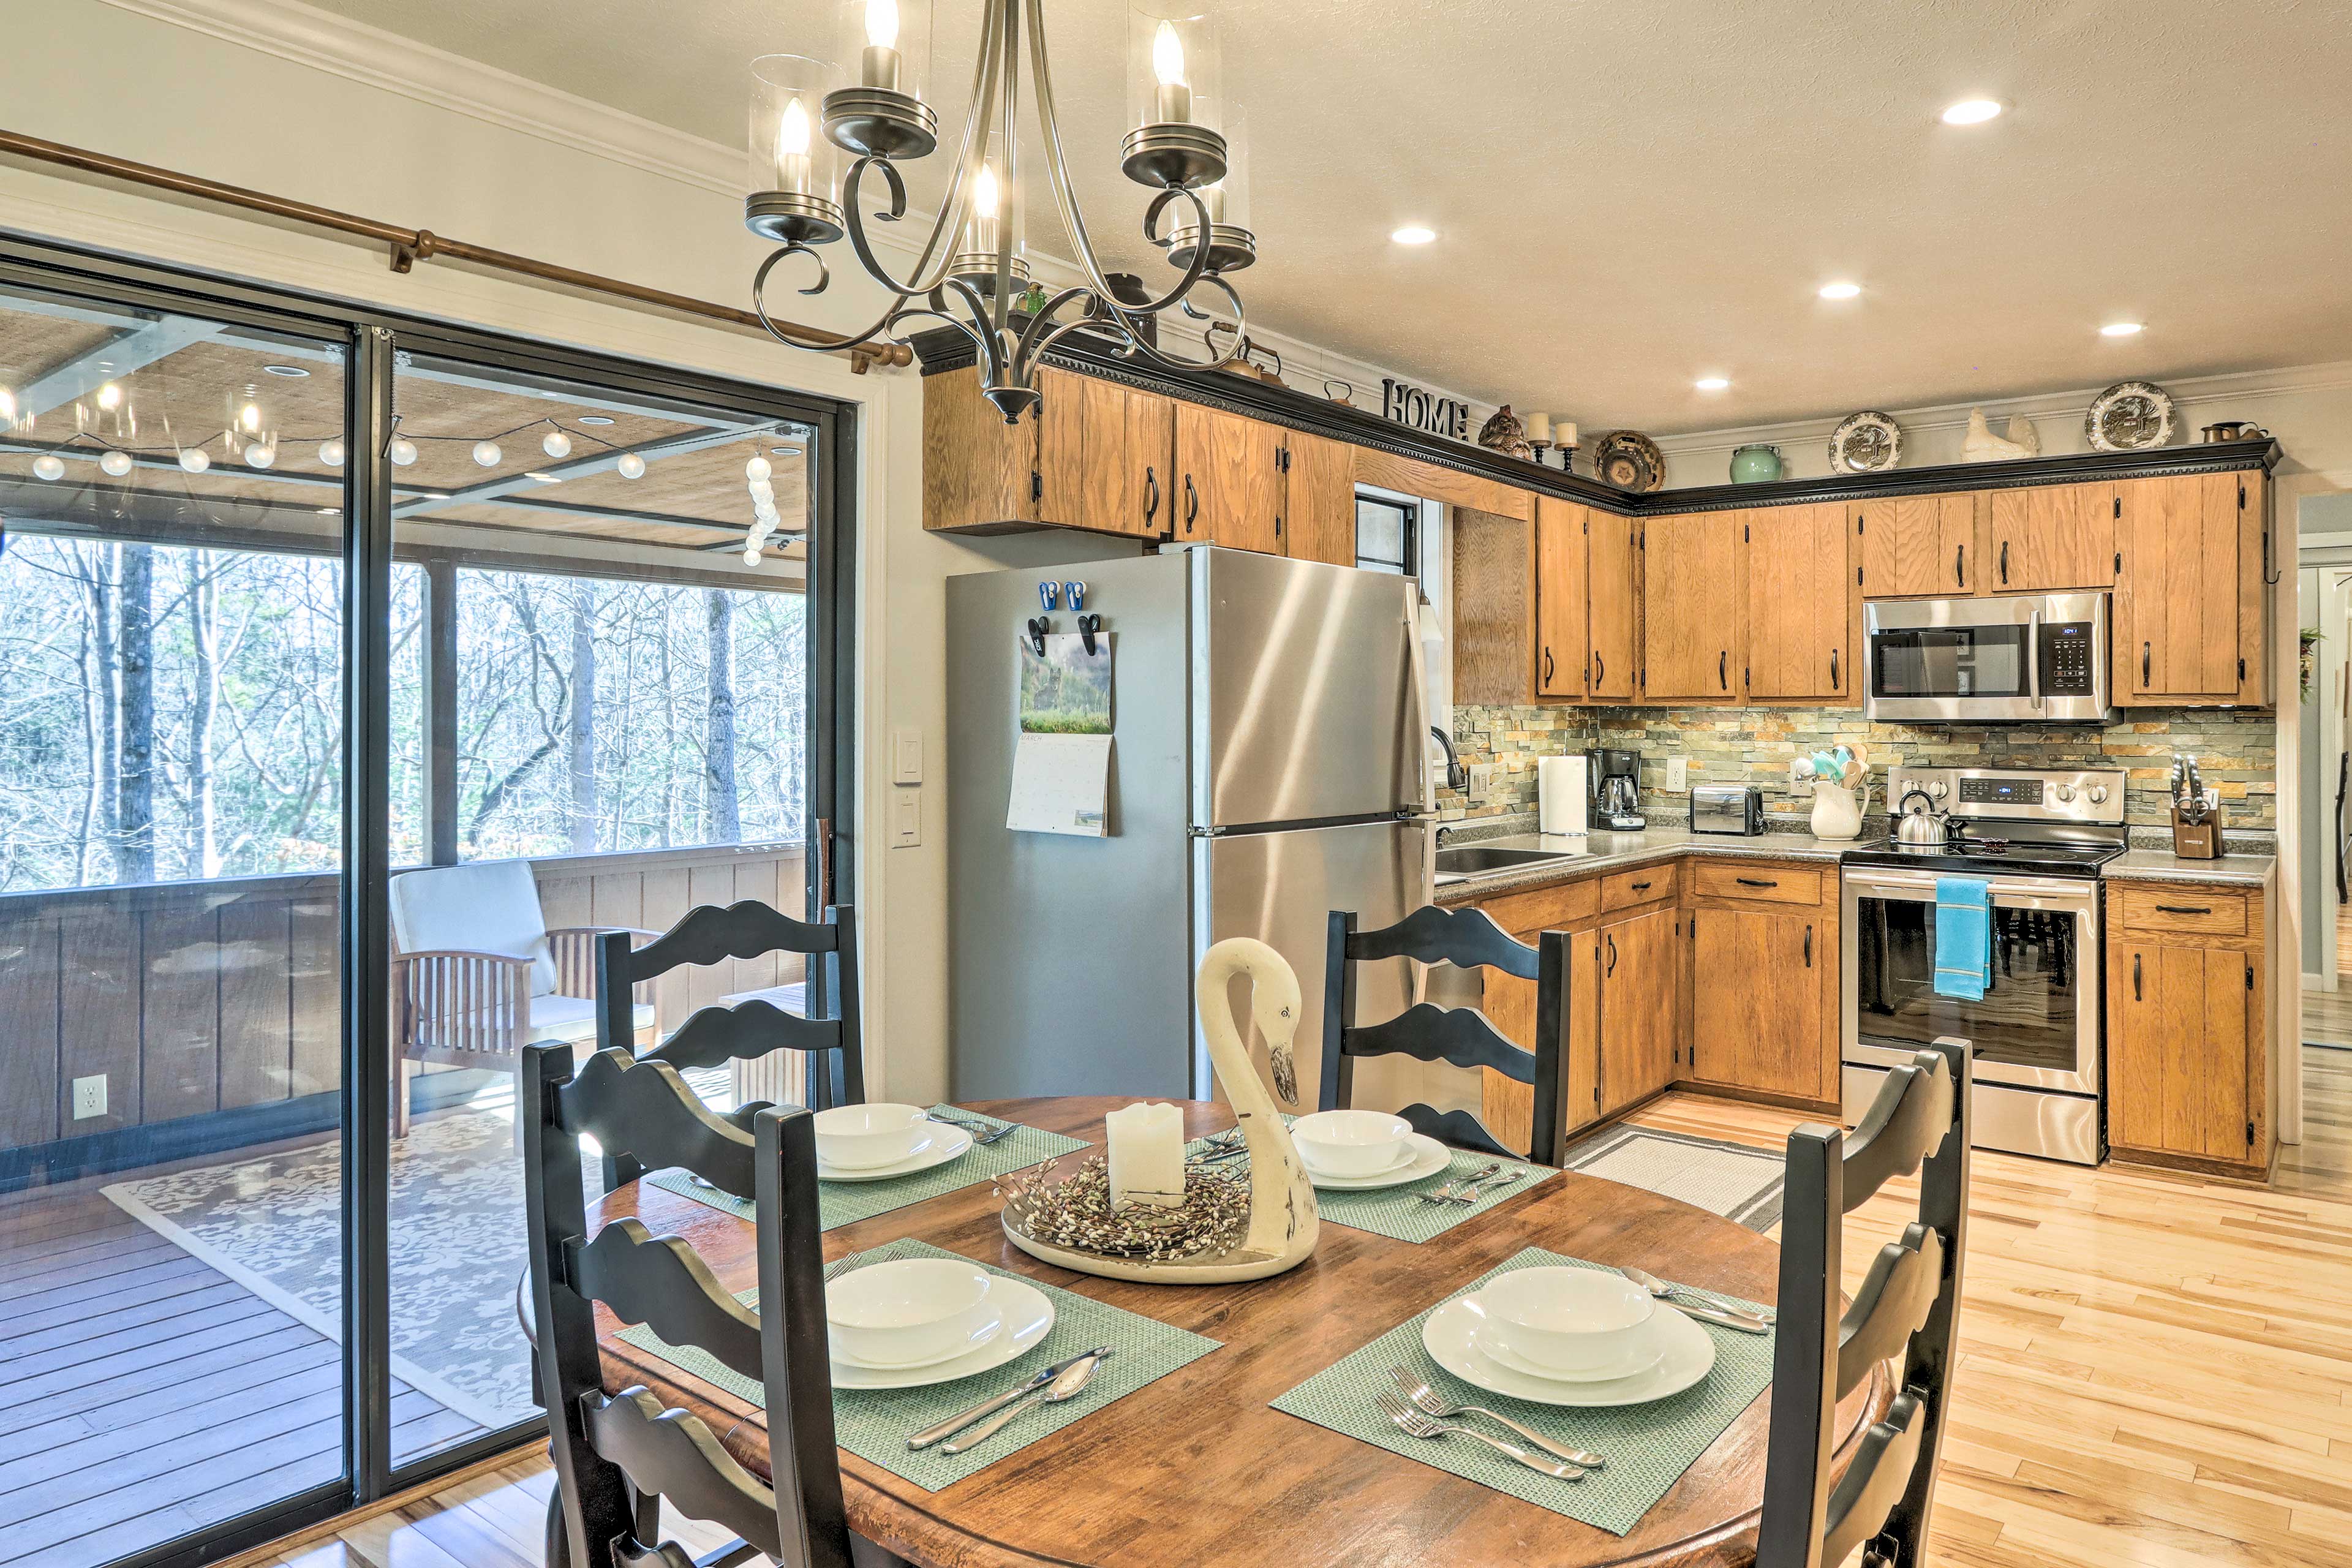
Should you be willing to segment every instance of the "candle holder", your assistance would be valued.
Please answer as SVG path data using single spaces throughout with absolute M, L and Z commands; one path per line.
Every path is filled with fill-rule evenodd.
M 1220 60 L 1213 24 L 1206 16 L 1170 16 L 1136 5 L 1129 11 L 1129 126 L 1121 146 L 1122 169 L 1130 179 L 1152 188 L 1199 189 L 1224 178 L 1228 168 L 1228 142 L 1202 110 L 1218 98 Z
M 846 228 L 837 196 L 838 152 L 818 132 L 825 100 L 838 75 L 829 63 L 797 55 L 771 55 L 753 60 L 745 226 L 757 236 L 781 243 L 825 244 L 843 237 Z
M 937 114 L 923 99 L 930 47 L 931 0 L 842 0 L 837 41 L 838 55 L 856 72 L 856 85 L 842 85 L 826 93 L 823 105 L 823 133 L 836 146 L 854 154 L 901 159 L 920 159 L 937 149 Z

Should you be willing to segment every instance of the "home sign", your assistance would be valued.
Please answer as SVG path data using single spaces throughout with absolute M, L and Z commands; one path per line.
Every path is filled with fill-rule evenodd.
M 1469 438 L 1470 408 L 1466 403 L 1436 395 L 1430 391 L 1389 378 L 1383 378 L 1383 417 L 1416 430 L 1464 441 Z

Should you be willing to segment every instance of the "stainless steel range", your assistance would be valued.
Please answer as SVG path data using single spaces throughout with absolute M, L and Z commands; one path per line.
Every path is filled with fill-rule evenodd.
M 1885 1071 L 1938 1036 L 1968 1037 L 1976 1046 L 1974 1124 L 1977 1145 L 2090 1164 L 2104 1160 L 2101 866 L 2126 848 L 2122 772 L 1896 768 L 1890 773 L 1888 837 L 1859 845 L 1842 855 L 1843 1100 L 1849 1119 L 1866 1110 Z M 1941 997 L 1934 990 L 1937 882 L 1942 875 L 1981 879 L 1987 882 L 1992 913 L 1993 977 L 1981 1001 Z M 1913 817 L 1941 817 L 1948 831 L 1932 843 L 1906 843 L 1897 836 L 1906 804 Z

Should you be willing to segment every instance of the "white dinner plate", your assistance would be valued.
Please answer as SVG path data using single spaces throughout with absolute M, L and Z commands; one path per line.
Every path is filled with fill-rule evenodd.
M 948 1123 L 934 1123 L 941 1131 L 931 1137 L 929 1146 L 908 1158 L 881 1166 L 841 1171 L 818 1163 L 819 1179 L 830 1182 L 860 1182 L 887 1179 L 928 1171 L 960 1157 L 973 1146 L 973 1133 Z
M 1706 1330 L 1678 1311 L 1666 1314 L 1661 1325 L 1664 1352 L 1657 1364 L 1630 1376 L 1593 1382 L 1569 1382 L 1532 1376 L 1500 1364 L 1476 1347 L 1472 1336 L 1481 1318 L 1464 1297 L 1438 1308 L 1424 1321 L 1422 1336 L 1425 1350 L 1445 1371 L 1482 1389 L 1543 1405 L 1588 1407 L 1630 1405 L 1664 1398 L 1694 1386 L 1710 1372 L 1716 1358 L 1716 1343 Z
M 832 1360 L 831 1370 L 834 1387 L 848 1389 L 888 1389 L 924 1386 L 954 1381 L 1001 1368 L 1037 1345 L 1051 1331 L 1056 1319 L 1054 1305 L 1042 1290 L 1016 1278 L 992 1275 L 987 1299 L 998 1314 L 1003 1329 L 983 1345 L 948 1360 L 922 1367 L 875 1368 Z
M 1406 1138 L 1407 1154 L 1396 1166 L 1372 1175 L 1359 1177 L 1327 1176 L 1307 1167 L 1310 1181 L 1315 1187 L 1341 1191 L 1381 1189 L 1423 1180 L 1446 1169 L 1454 1152 L 1434 1139 L 1414 1132 Z

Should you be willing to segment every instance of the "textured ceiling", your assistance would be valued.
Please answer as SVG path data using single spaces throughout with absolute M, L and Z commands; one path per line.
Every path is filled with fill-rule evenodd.
M 1675 5 L 1408 0 L 1226 0 L 1220 9 L 1228 89 L 1249 108 L 1258 267 L 1238 278 L 1256 322 L 1478 397 L 1664 433 L 2172 375 L 2352 358 L 2352 318 L 2341 284 L 2352 249 L 2352 139 L 2343 125 L 2352 30 L 2336 5 L 2285 0 L 1928 4 L 1706 0 Z M 327 8 L 731 146 L 742 143 L 744 62 L 770 50 L 828 53 L 834 6 L 813 0 L 711 0 L 660 9 L 627 0 L 316 0 Z M 1118 175 L 1127 7 L 1121 0 L 1046 0 L 1065 132 L 1094 234 L 1127 254 L 1144 197 Z M 933 96 L 958 125 L 978 28 L 979 0 L 938 0 Z M 2000 98 L 2011 110 L 1983 128 L 1941 126 L 1941 106 L 1971 95 Z M 1437 243 L 1408 251 L 1385 237 L 1406 221 L 1435 227 Z M 1861 300 L 1828 305 L 1815 290 L 1832 278 L 1861 282 Z M 2145 321 L 2139 338 L 2102 340 L 2095 328 L 2112 320 Z M 1727 375 L 1728 392 L 1698 394 L 1693 379 Z M 1035 215 L 1032 242 L 1060 244 Z

